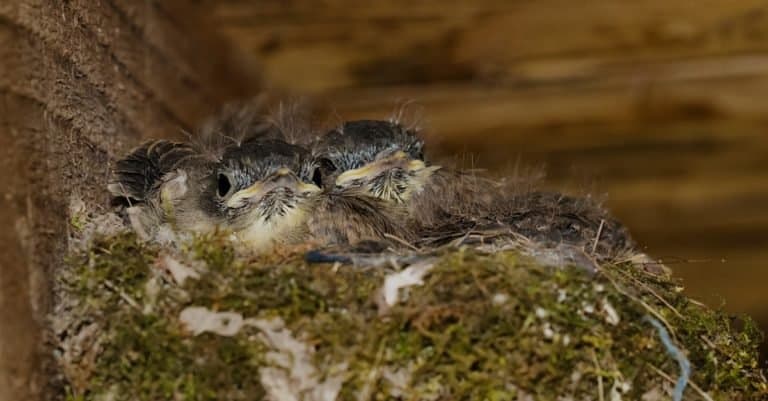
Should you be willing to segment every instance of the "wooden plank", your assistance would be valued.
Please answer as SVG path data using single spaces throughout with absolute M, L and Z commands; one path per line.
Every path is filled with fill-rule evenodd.
M 226 1 L 211 4 L 213 14 L 225 34 L 262 59 L 268 80 L 289 88 L 316 91 L 342 87 L 421 82 L 484 80 L 491 82 L 530 82 L 539 79 L 576 79 L 592 71 L 610 74 L 613 70 L 633 68 L 634 64 L 765 51 L 768 21 L 765 3 L 757 0 L 728 2 L 698 1 L 584 2 L 575 11 L 573 3 L 561 0 L 548 0 L 537 2 L 381 2 L 374 5 L 345 1 L 287 3 Z

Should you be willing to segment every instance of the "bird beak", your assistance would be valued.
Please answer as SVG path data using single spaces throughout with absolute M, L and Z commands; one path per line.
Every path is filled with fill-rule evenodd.
M 360 168 L 346 171 L 337 177 L 335 183 L 336 186 L 345 186 L 357 180 L 365 180 L 366 178 L 375 176 L 381 173 L 384 169 L 379 162 L 373 162 L 368 164 L 367 164 Z
M 297 193 L 303 194 L 319 192 L 321 189 L 315 185 L 307 183 L 301 182 L 291 170 L 286 168 L 281 168 L 276 172 L 265 180 L 256 182 L 249 187 L 235 193 L 227 202 L 227 206 L 235 208 L 241 206 L 246 202 L 250 202 L 257 201 L 270 191 L 276 188 L 281 187 L 290 189 Z
M 413 159 L 415 160 L 411 160 L 407 163 L 406 168 L 409 171 L 418 171 L 423 169 L 427 167 L 426 166 L 425 163 L 421 160 Z
M 297 192 L 305 194 L 308 193 L 314 193 L 322 191 L 319 187 L 313 184 L 306 183 L 302 182 L 298 182 L 300 183 L 296 186 Z
M 338 186 L 346 186 L 357 180 L 363 181 L 370 178 L 378 176 L 388 170 L 396 168 L 402 168 L 407 171 L 412 172 L 423 170 L 426 166 L 423 161 L 416 159 L 411 159 L 404 151 L 397 151 L 391 155 L 374 161 L 363 166 L 357 169 L 349 170 L 339 175 L 334 183 Z
M 272 179 L 275 187 L 283 187 L 288 188 L 298 193 L 312 193 L 322 191 L 319 187 L 313 184 L 302 182 L 298 178 L 290 169 L 282 168 L 277 171 Z
M 255 183 L 248 187 L 233 194 L 230 198 L 226 203 L 228 207 L 234 208 L 242 206 L 250 199 L 258 199 L 262 197 L 267 191 L 267 186 L 261 181 L 256 181 Z

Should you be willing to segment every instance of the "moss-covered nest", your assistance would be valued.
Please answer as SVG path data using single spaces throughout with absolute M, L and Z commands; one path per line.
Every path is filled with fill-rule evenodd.
M 601 266 L 597 273 L 575 268 L 554 268 L 541 265 L 513 251 L 486 254 L 466 248 L 449 249 L 408 265 L 396 263 L 377 267 L 306 263 L 302 252 L 283 252 L 261 257 L 239 257 L 222 236 L 199 237 L 172 251 L 141 242 L 129 233 L 103 238 L 72 255 L 68 269 L 59 277 L 60 303 L 53 320 L 68 399 L 75 400 L 555 400 L 672 400 L 676 384 L 686 400 L 768 400 L 768 387 L 756 359 L 760 333 L 749 320 L 737 320 L 684 297 L 678 282 L 626 264 Z

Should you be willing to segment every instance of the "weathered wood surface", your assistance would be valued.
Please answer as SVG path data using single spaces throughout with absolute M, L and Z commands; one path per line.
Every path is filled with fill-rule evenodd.
M 118 0 L 28 1 L 0 1 L 0 159 L 2 195 L 0 199 L 0 332 L 0 400 L 54 399 L 46 388 L 56 372 L 44 370 L 52 351 L 41 346 L 44 338 L 45 315 L 52 300 L 48 275 L 62 263 L 69 227 L 67 217 L 71 198 L 81 198 L 92 207 L 104 207 L 108 202 L 105 186 L 111 160 L 144 137 L 177 136 L 181 129 L 189 129 L 229 99 L 258 91 L 254 79 L 226 65 L 243 66 L 230 60 L 226 45 L 205 29 L 201 29 L 196 11 L 190 8 L 176 9 L 172 2 L 155 3 Z M 190 32 L 188 24 L 197 25 Z
M 233 43 L 262 62 L 265 79 L 274 85 L 314 95 L 342 118 L 387 116 L 401 100 L 413 100 L 420 106 L 438 153 L 471 152 L 477 166 L 502 167 L 523 163 L 545 163 L 551 185 L 591 189 L 608 195 L 608 203 L 653 255 L 696 261 L 672 264 L 685 279 L 689 292 L 717 306 L 721 295 L 731 310 L 748 312 L 768 323 L 768 298 L 764 289 L 768 274 L 768 76 L 768 5 L 763 1 L 645 1 L 623 2 L 550 0 L 531 2 L 503 1 L 417 1 L 359 2 L 348 0 L 301 2 L 227 0 L 206 2 L 216 25 Z

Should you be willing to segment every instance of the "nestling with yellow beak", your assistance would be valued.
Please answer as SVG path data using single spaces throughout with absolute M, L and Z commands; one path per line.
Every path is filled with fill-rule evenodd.
M 309 153 L 302 148 L 279 140 L 254 138 L 225 148 L 219 161 L 211 162 L 191 145 L 160 140 L 146 143 L 118 162 L 114 172 L 114 180 L 109 187 L 112 194 L 127 203 L 134 228 L 151 237 L 162 225 L 168 225 L 176 231 L 187 232 L 208 232 L 218 229 L 231 231 L 236 239 L 254 251 L 264 250 L 276 243 L 287 243 L 302 240 L 307 232 L 306 223 L 321 190 L 312 180 L 316 171 Z
M 424 143 L 416 131 L 393 121 L 369 120 L 347 122 L 326 134 L 315 146 L 324 176 L 329 177 L 325 184 L 328 190 L 338 192 L 355 192 L 381 201 L 389 207 L 400 209 L 405 219 L 405 225 L 415 232 L 424 227 L 438 224 L 448 219 L 468 219 L 481 214 L 485 204 L 491 201 L 499 185 L 487 179 L 479 177 L 472 173 L 431 165 L 424 160 Z
M 635 246 L 626 229 L 594 201 L 552 192 L 530 191 L 530 183 L 523 181 L 521 189 L 469 172 L 431 165 L 424 159 L 424 144 L 417 132 L 392 121 L 361 120 L 348 122 L 330 132 L 315 146 L 324 175 L 335 179 L 326 181 L 326 187 L 335 192 L 351 191 L 380 200 L 392 207 L 405 209 L 405 224 L 417 241 L 425 245 L 437 245 L 473 233 L 482 238 L 487 235 L 501 238 L 521 235 L 538 242 L 556 245 L 562 243 L 582 249 L 594 250 L 597 258 L 620 256 Z

